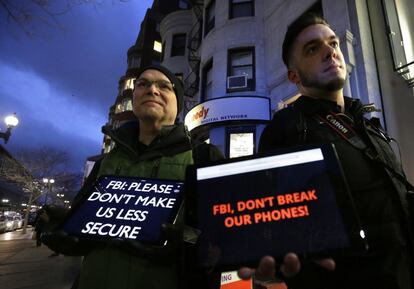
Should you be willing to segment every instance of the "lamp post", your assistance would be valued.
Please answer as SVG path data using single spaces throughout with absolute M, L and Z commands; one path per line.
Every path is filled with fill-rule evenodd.
M 2 198 L 4 199 L 1 199 L 0 207 L 0 211 L 3 210 L 3 211 L 6 210 L 10 210 L 11 204 L 10 205 L 10 200 L 6 198 Z
M 45 200 L 44 204 L 45 206 L 47 204 L 47 200 L 49 191 L 51 191 L 52 186 L 55 181 L 53 178 L 49 179 L 47 178 L 43 178 L 43 183 L 45 184 L 46 188 Z
M 37 199 L 39 196 L 35 198 L 33 197 L 34 191 L 40 190 L 40 183 L 36 180 L 35 179 L 29 187 L 27 187 L 23 188 L 24 191 L 28 193 L 29 193 L 29 199 L 27 204 L 23 204 L 21 205 L 26 207 L 23 227 L 22 234 L 26 234 L 27 230 L 27 228 L 29 217 L 30 210 L 36 207 L 35 205 L 32 205 L 35 199 Z
M 57 193 L 56 195 L 57 199 L 56 201 L 57 205 L 62 205 L 64 201 L 63 200 L 63 199 L 65 195 L 66 194 L 61 193 Z
M 5 118 L 5 123 L 7 128 L 6 132 L 0 132 L 0 138 L 3 138 L 5 143 L 7 143 L 11 135 L 11 131 L 14 127 L 18 125 L 19 121 L 16 115 L 16 113 L 10 115 Z
M 1 201 L 1 204 L 3 207 L 10 206 L 9 201 L 10 203 L 9 199 L 5 198 L 4 197 Z

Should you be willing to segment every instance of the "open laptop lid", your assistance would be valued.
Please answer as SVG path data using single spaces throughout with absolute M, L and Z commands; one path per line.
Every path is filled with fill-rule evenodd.
M 198 242 L 197 261 L 200 266 L 210 266 L 213 259 L 215 266 L 228 269 L 243 265 L 256 265 L 262 256 L 271 255 L 279 259 L 289 252 L 294 252 L 302 256 L 318 257 L 356 252 L 367 247 L 359 221 L 333 145 L 328 144 L 317 146 L 310 146 L 276 151 L 273 155 L 265 155 L 239 159 L 203 166 L 192 166 L 188 168 L 186 197 L 187 207 L 187 219 L 190 224 L 202 231 Z

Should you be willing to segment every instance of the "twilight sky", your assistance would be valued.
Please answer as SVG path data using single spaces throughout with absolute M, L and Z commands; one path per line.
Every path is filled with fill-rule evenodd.
M 8 20 L 4 9 L 0 6 L 0 131 L 5 131 L 4 116 L 16 112 L 20 121 L 19 125 L 12 131 L 12 135 L 6 147 L 12 154 L 17 152 L 20 148 L 35 147 L 46 145 L 68 151 L 73 159 L 72 169 L 81 173 L 86 157 L 100 153 L 103 135 L 100 130 L 107 120 L 108 110 L 115 100 L 119 78 L 126 72 L 127 49 L 135 43 L 139 28 L 147 9 L 152 5 L 152 0 L 101 0 L 94 4 L 85 4 L 76 6 L 64 14 L 56 17 L 57 23 L 48 24 L 35 20 L 25 28 L 35 34 L 29 37 L 14 21 Z M 65 4 L 67 0 L 58 0 Z

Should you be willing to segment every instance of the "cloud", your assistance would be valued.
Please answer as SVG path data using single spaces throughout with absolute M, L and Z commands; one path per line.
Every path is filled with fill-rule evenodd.
M 116 99 L 119 78 L 126 72 L 127 49 L 134 44 L 143 18 L 148 7 L 153 3 L 149 0 L 124 2 L 120 1 L 103 1 L 104 4 L 95 6 L 86 4 L 75 7 L 67 13 L 56 18 L 62 29 L 45 25 L 36 26 L 36 35 L 28 38 L 14 21 L 7 21 L 4 13 L 0 10 L 0 118 L 9 113 L 16 112 L 20 120 L 19 126 L 13 130 L 7 149 L 12 151 L 20 147 L 32 147 L 48 145 L 67 149 L 74 159 L 73 166 L 77 170 L 82 166 L 86 157 L 100 153 L 103 136 L 100 131 L 101 126 L 106 123 L 109 109 Z M 0 131 L 4 126 L 0 125 Z
M 0 68 L 0 92 L 2 106 L 0 110 L 0 115 L 4 116 L 8 113 L 16 112 L 20 121 L 19 125 L 13 131 L 9 142 L 15 147 L 53 146 L 68 151 L 77 162 L 84 162 L 87 156 L 85 152 L 89 155 L 99 154 L 103 137 L 99 128 L 105 123 L 106 119 L 102 117 L 101 112 L 85 105 L 67 95 L 62 91 L 55 89 L 45 80 L 36 75 L 33 71 L 21 71 L 1 63 Z M 7 75 L 7 83 L 1 79 L 3 75 Z M 79 169 L 79 164 L 73 163 L 74 168 Z
M 148 7 L 152 1 L 130 1 L 126 3 L 105 1 L 104 4 L 95 6 L 86 4 L 75 7 L 67 13 L 57 18 L 63 30 L 45 26 L 42 31 L 38 31 L 36 37 L 13 37 L 18 31 L 18 27 L 0 32 L 0 50 L 2 54 L 2 59 L 10 65 L 22 69 L 30 68 L 40 76 L 64 90 L 68 91 L 76 98 L 91 105 L 98 106 L 107 111 L 116 98 L 118 82 L 119 78 L 125 73 L 127 60 L 127 49 L 134 44 L 139 30 L 139 25 Z
M 18 116 L 24 119 L 25 115 L 29 115 L 35 121 L 45 122 L 48 126 L 67 133 L 74 136 L 80 136 L 95 141 L 101 137 L 99 127 L 105 123 L 106 119 L 102 112 L 93 107 L 88 106 L 69 95 L 64 91 L 56 88 L 46 80 L 41 78 L 32 71 L 24 71 L 2 64 L 0 68 L 0 75 L 8 75 L 8 82 L 1 81 L 0 85 L 0 92 L 7 97 L 9 102 L 16 102 L 15 110 L 23 109 L 22 113 Z

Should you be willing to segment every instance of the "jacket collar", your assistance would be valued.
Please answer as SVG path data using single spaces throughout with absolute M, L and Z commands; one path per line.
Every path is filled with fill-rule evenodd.
M 297 107 L 306 115 L 325 114 L 329 112 L 340 113 L 341 111 L 340 106 L 338 106 L 336 102 L 323 99 L 317 99 L 302 95 L 293 103 L 293 106 Z M 344 96 L 345 106 L 345 113 L 353 118 L 359 118 L 362 114 L 362 110 L 363 106 L 359 100 Z
M 172 125 L 162 127 L 160 134 L 155 138 L 147 148 L 147 152 L 156 151 L 158 155 L 172 155 L 184 150 L 191 149 L 190 138 L 184 124 L 179 123 Z M 138 147 L 139 139 L 139 121 L 130 121 L 115 130 L 107 126 L 102 127 L 102 132 L 110 137 L 118 146 L 122 147 L 135 155 L 139 155 Z

